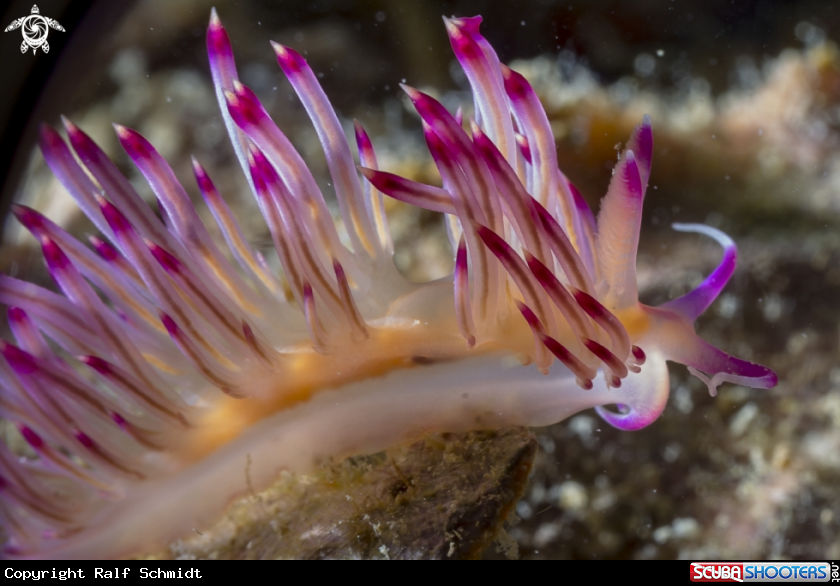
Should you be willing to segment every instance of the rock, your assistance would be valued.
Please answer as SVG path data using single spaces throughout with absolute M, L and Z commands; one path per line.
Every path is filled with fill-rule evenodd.
M 171 545 L 168 552 L 153 557 L 190 559 L 475 559 L 496 539 L 505 539 L 502 526 L 526 487 L 538 445 L 535 436 L 526 428 L 511 428 L 499 431 L 435 435 L 414 444 L 370 456 L 357 457 L 324 465 L 311 475 L 283 473 L 274 486 L 232 504 L 225 517 L 217 525 Z

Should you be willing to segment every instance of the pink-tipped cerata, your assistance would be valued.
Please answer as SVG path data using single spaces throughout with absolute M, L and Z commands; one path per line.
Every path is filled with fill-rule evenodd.
M 455 308 L 459 329 L 461 334 L 467 342 L 468 347 L 473 348 L 476 342 L 475 335 L 475 327 L 472 316 L 472 312 L 470 300 L 468 266 L 466 240 L 462 233 L 459 243 L 456 256 L 454 283 Z
M 301 55 L 292 49 L 272 42 L 279 65 L 292 85 L 315 126 L 317 133 L 322 144 L 345 224 L 356 252 L 361 252 L 362 248 L 372 255 L 376 255 L 376 248 L 379 242 L 374 233 L 372 220 L 365 205 L 363 194 L 356 173 L 350 149 L 339 121 L 320 85 L 311 69 Z
M 507 159 L 513 159 L 515 151 L 514 134 L 497 55 L 478 32 L 478 24 L 481 20 L 479 16 L 477 19 L 444 19 L 454 53 L 462 66 L 473 89 L 476 109 L 480 119 L 488 130 L 491 140 L 500 146 L 500 150 Z
M 387 223 L 383 196 L 376 187 L 368 181 L 364 183 L 365 203 L 379 241 L 379 247 L 384 253 L 393 254 L 393 245 Z M 359 158 L 362 166 L 374 171 L 378 169 L 378 164 L 373 145 L 366 131 L 358 120 L 354 120 L 354 128 Z

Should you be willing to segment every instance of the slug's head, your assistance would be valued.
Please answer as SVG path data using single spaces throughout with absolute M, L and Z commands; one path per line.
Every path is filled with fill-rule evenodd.
M 768 368 L 731 357 L 707 344 L 694 333 L 694 320 L 714 301 L 734 271 L 737 253 L 733 241 L 718 230 L 702 225 L 674 225 L 676 230 L 700 232 L 715 239 L 725 248 L 722 263 L 695 291 L 655 309 L 639 303 L 635 268 L 644 197 L 649 181 L 654 143 L 650 119 L 646 116 L 633 132 L 619 160 L 597 219 L 572 183 L 557 167 L 555 146 L 547 116 L 527 79 L 499 62 L 494 51 L 478 31 L 480 17 L 468 19 L 445 19 L 452 46 L 472 85 L 476 114 L 464 131 L 460 111 L 452 117 L 438 101 L 412 88 L 403 87 L 423 120 L 424 136 L 443 180 L 444 190 L 417 184 L 381 171 L 361 167 L 362 174 L 379 190 L 401 201 L 449 214 L 450 238 L 457 249 L 454 293 L 459 328 L 468 345 L 502 339 L 512 347 L 510 321 L 523 318 L 535 340 L 529 355 L 544 374 L 556 361 L 572 372 L 582 391 L 594 388 L 596 373 L 603 372 L 600 387 L 620 389 L 623 381 L 637 380 L 603 401 L 619 405 L 621 414 L 605 409 L 592 394 L 592 403 L 609 423 L 623 429 L 637 429 L 651 423 L 663 410 L 668 394 L 668 382 L 656 377 L 641 383 L 644 372 L 646 358 L 681 362 L 708 385 L 712 395 L 723 381 L 761 388 L 774 387 L 777 376 Z

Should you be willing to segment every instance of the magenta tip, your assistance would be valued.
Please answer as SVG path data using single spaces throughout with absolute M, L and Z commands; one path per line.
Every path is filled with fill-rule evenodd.
M 81 431 L 76 430 L 74 434 L 77 440 L 86 448 L 92 450 L 95 448 L 95 444 L 93 440 L 87 435 Z
M 159 312 L 160 318 L 164 326 L 167 330 L 170 335 L 174 337 L 179 335 L 179 329 L 177 325 L 173 319 L 167 314 L 163 312 Z
M 640 173 L 633 150 L 627 150 L 625 153 L 624 178 L 628 189 L 633 196 L 638 197 L 644 196 Z
M 40 238 L 44 256 L 48 264 L 51 269 L 61 269 L 66 267 L 69 263 L 69 259 L 55 242 L 47 236 L 43 236 Z
M 38 450 L 42 448 L 44 443 L 40 436 L 36 434 L 33 430 L 26 426 L 20 425 L 18 427 L 19 431 L 24 439 L 33 449 Z
M 180 261 L 166 250 L 150 240 L 143 238 L 144 242 L 155 258 L 166 271 L 171 273 L 175 272 L 176 273 L 181 271 Z
M 274 50 L 280 66 L 287 75 L 298 73 L 305 69 L 307 65 L 305 59 L 297 52 L 290 48 L 271 41 L 271 44 Z
M 16 307 L 8 307 L 7 313 L 9 321 L 19 323 L 25 321 L 27 318 L 27 314 L 23 309 Z
M 109 201 L 97 194 L 95 197 L 106 220 L 114 232 L 124 231 L 132 228 L 132 226 L 121 212 Z
M 513 98 L 523 99 L 532 91 L 530 85 L 522 75 L 501 63 L 501 68 L 506 92 Z
M 43 217 L 37 212 L 29 207 L 13 203 L 11 207 L 12 212 L 21 224 L 31 231 L 33 231 L 43 226 Z

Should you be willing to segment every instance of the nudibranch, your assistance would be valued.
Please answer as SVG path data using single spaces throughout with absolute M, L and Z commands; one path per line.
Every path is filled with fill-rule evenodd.
M 0 340 L 0 416 L 14 423 L 37 457 L 21 458 L 0 444 L 0 518 L 8 537 L 4 553 L 14 557 L 115 557 L 140 553 L 213 523 L 235 495 L 270 483 L 280 470 L 307 471 L 325 458 L 375 452 L 433 431 L 458 432 L 514 425 L 545 426 L 592 407 L 614 427 L 633 431 L 652 423 L 663 410 L 670 389 L 666 360 L 686 364 L 713 392 L 723 381 L 767 389 L 778 381 L 772 370 L 725 354 L 696 336 L 693 321 L 714 301 L 736 268 L 736 244 L 718 230 L 700 225 L 676 225 L 677 230 L 708 235 L 723 246 L 722 263 L 694 290 L 657 308 L 639 303 L 635 267 L 644 196 L 650 177 L 653 137 L 648 117 L 637 126 L 619 159 L 597 218 L 559 167 L 548 119 L 527 79 L 504 65 L 479 31 L 480 17 L 444 19 L 455 55 L 466 73 L 474 95 L 474 116 L 467 121 L 417 89 L 403 87 L 422 119 L 426 143 L 440 173 L 443 187 L 428 186 L 379 170 L 371 140 L 356 122 L 357 166 L 343 128 L 307 62 L 292 49 L 273 43 L 278 63 L 306 109 L 325 152 L 345 234 L 339 228 L 304 161 L 249 88 L 239 82 L 228 37 L 214 9 L 207 34 L 210 68 L 223 119 L 240 163 L 269 228 L 278 259 L 266 258 L 251 246 L 205 169 L 194 159 L 194 179 L 226 242 L 215 242 L 173 171 L 148 141 L 132 129 L 114 125 L 120 143 L 150 185 L 160 205 L 157 215 L 84 131 L 64 119 L 69 146 L 54 128 L 42 126 L 39 143 L 47 164 L 101 233 L 85 245 L 35 210 L 17 204 L 12 212 L 40 243 L 49 271 L 63 295 L 9 276 L 0 275 L 0 302 L 6 305 L 14 343 Z M 453 276 L 424 284 L 411 284 L 395 270 L 382 194 L 444 214 L 456 262 Z

